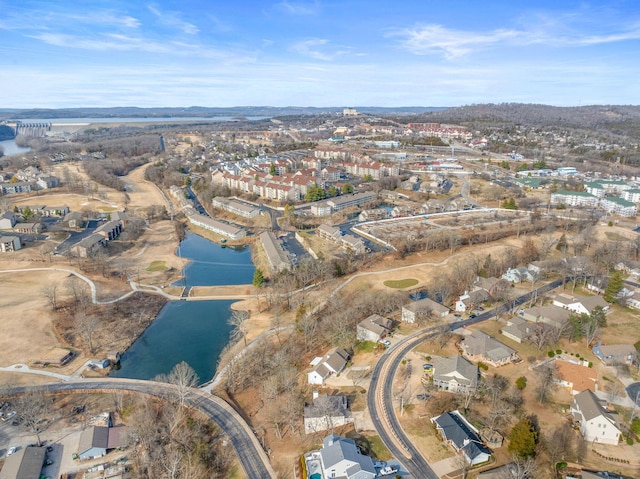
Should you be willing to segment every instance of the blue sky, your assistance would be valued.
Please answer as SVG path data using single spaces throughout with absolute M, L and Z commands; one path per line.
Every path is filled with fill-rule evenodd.
M 541 103 L 565 106 L 595 104 L 640 104 L 640 7 L 636 0 L 599 2 L 504 0 L 471 1 L 395 0 L 326 0 L 296 1 L 210 0 L 156 1 L 0 0 L 0 108 L 111 106 L 202 106 L 219 107 L 252 105 L 297 106 L 455 106 L 472 103 L 503 102 Z

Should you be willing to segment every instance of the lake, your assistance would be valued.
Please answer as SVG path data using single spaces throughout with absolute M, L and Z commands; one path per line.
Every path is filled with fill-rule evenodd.
M 89 118 L 90 117 L 68 118 L 23 119 L 13 119 L 8 122 L 22 121 L 24 123 L 50 123 L 53 125 L 69 125 L 99 123 L 161 123 L 184 122 L 200 123 L 205 122 L 218 122 L 237 121 L 238 117 L 221 116 L 217 117 L 121 117 L 123 118 L 115 117 Z M 243 117 L 243 120 L 253 121 L 266 119 L 271 117 L 259 116 L 252 116 L 250 117 Z
M 5 156 L 8 156 L 16 154 L 22 154 L 30 151 L 30 147 L 24 147 L 18 146 L 14 140 L 4 140 L 0 142 L 0 147 L 2 147 Z
M 235 301 L 171 301 L 164 306 L 153 322 L 122 356 L 120 369 L 112 371 L 110 375 L 116 377 L 150 379 L 160 374 L 167 374 L 178 362 L 185 361 L 197 372 L 201 383 L 209 381 L 214 375 L 220 354 L 229 341 L 231 327 L 226 323 L 231 313 L 230 306 Z M 247 284 L 252 282 L 255 269 L 252 263 L 249 248 L 238 250 L 223 247 L 194 234 L 187 232 L 187 238 L 180 244 L 179 252 L 181 256 L 190 259 L 190 263 L 184 270 L 186 283 L 190 286 L 206 285 Z

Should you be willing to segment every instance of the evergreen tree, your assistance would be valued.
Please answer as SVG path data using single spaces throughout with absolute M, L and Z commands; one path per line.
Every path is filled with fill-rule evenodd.
M 616 296 L 622 289 L 624 285 L 624 281 L 622 273 L 620 270 L 616 270 L 611 274 L 609 282 L 605 290 L 604 294 L 604 298 L 608 303 L 612 303 L 616 301 Z
M 342 193 L 344 194 L 348 194 L 353 193 L 354 189 L 353 185 L 349 183 L 346 183 L 342 185 Z
M 271 163 L 269 170 L 269 174 L 273 176 L 277 175 L 276 174 L 276 168 L 274 163 Z
M 566 249 L 568 245 L 567 239 L 565 234 L 563 233 L 558 242 L 556 245 L 557 250 L 562 252 L 566 251 Z
M 521 458 L 529 458 L 535 456 L 536 445 L 538 440 L 538 434 L 534 425 L 529 418 L 523 418 L 517 423 L 513 427 L 510 434 L 510 440 L 508 448 L 509 452 Z
M 263 286 L 265 281 L 263 274 L 261 270 L 262 269 L 257 268 L 255 271 L 253 278 L 253 285 L 259 288 Z

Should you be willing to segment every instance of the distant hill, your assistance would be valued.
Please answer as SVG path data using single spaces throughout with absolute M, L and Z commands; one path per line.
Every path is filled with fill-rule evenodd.
M 14 119 L 71 118 L 86 117 L 90 118 L 107 117 L 129 117 L 142 118 L 149 117 L 156 118 L 189 117 L 199 118 L 221 116 L 263 116 L 272 117 L 290 115 L 313 115 L 333 113 L 341 113 L 344 107 L 294 107 L 247 106 L 241 107 L 217 108 L 192 106 L 187 108 L 172 108 L 168 107 L 152 108 L 127 107 L 97 108 L 39 109 L 0 109 L 0 119 Z M 441 110 L 445 108 L 433 107 L 355 107 L 359 112 L 380 115 L 393 114 L 397 115 L 418 114 Z

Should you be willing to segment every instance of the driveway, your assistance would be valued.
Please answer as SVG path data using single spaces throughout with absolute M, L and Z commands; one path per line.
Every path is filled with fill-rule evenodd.
M 88 220 L 85 230 L 78 232 L 71 232 L 68 238 L 66 239 L 53 250 L 53 254 L 65 254 L 69 249 L 72 245 L 89 236 L 94 233 L 99 224 L 99 220 Z

